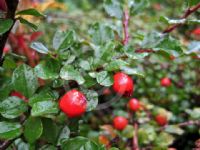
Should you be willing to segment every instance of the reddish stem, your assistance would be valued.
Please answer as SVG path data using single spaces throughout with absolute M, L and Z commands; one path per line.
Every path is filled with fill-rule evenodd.
M 138 124 L 136 123 L 134 123 L 134 131 L 133 142 L 132 140 L 133 144 L 132 150 L 139 150 L 138 139 Z
M 185 12 L 184 14 L 181 18 L 181 19 L 185 19 L 193 13 L 197 11 L 200 7 L 200 3 L 199 2 L 196 6 L 188 8 Z M 183 24 L 176 24 L 172 26 L 167 28 L 167 29 L 162 32 L 164 33 L 169 33 L 176 29 L 178 27 L 182 25 Z
M 123 45 L 127 45 L 129 40 L 129 36 L 128 27 L 130 17 L 129 14 L 128 10 L 125 10 L 124 12 L 123 23 L 124 37 L 123 42 L 122 40 Z

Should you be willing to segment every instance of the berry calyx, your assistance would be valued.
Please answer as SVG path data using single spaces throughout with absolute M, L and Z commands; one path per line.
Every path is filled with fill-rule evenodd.
M 155 118 L 155 122 L 156 121 L 158 125 L 163 126 L 167 124 L 168 122 L 167 116 L 166 116 L 162 114 L 158 114 Z
M 166 77 L 164 78 L 162 78 L 160 82 L 161 86 L 166 87 L 167 87 L 171 86 L 171 82 L 170 78 Z
M 87 102 L 86 98 L 84 94 L 77 90 L 74 89 L 69 91 L 60 99 L 59 105 L 60 109 L 70 118 L 77 117 L 83 115 L 85 113 L 87 106 Z
M 121 95 L 129 97 L 131 96 L 133 92 L 134 84 L 132 78 L 126 74 L 122 72 L 119 72 L 114 75 L 114 79 L 113 90 L 120 95 Z
M 12 91 L 10 95 L 10 96 L 14 96 L 19 98 L 25 101 L 26 102 L 28 102 L 28 99 L 23 95 L 19 92 L 15 91 Z
M 114 118 L 113 123 L 114 128 L 118 130 L 124 130 L 122 129 L 126 128 L 127 124 L 128 126 L 128 121 L 125 117 L 121 116 L 118 116 Z
M 140 108 L 140 102 L 137 100 L 139 99 L 133 98 L 129 100 L 128 105 L 128 106 L 130 110 L 135 112 L 139 110 Z

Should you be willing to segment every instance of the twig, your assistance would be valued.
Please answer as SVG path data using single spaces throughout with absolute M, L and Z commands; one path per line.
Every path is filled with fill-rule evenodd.
M 193 13 L 197 11 L 200 7 L 200 3 L 199 3 L 195 6 L 187 9 L 184 14 L 181 18 L 181 19 L 185 19 Z M 163 31 L 163 33 L 169 33 L 176 29 L 178 27 L 182 25 L 183 24 L 176 24 L 172 26 Z
M 6 0 L 7 8 L 7 13 L 6 18 L 8 19 L 12 19 L 14 23 L 13 24 L 11 28 L 8 30 L 10 31 L 8 31 L 1 36 L 0 37 L 0 67 L 3 63 L 3 57 L 2 59 L 3 51 L 4 47 L 8 38 L 10 32 L 15 22 L 15 12 L 17 8 L 19 0 Z
M 177 124 L 173 124 L 173 125 L 181 127 L 185 127 L 191 125 L 196 125 L 200 126 L 200 120 L 191 120 L 189 121 Z M 167 125 L 165 126 L 160 128 L 159 131 L 161 131 L 165 129 L 167 127 L 171 125 Z
M 11 140 L 5 141 L 1 144 L 3 145 L 0 145 L 0 150 L 5 150 L 13 143 L 15 139 Z
M 134 131 L 133 142 L 132 140 L 133 144 L 133 149 L 131 150 L 139 150 L 138 139 L 138 124 L 136 121 L 134 124 Z
M 129 14 L 128 10 L 125 10 L 124 12 L 123 23 L 124 37 L 123 42 L 122 40 L 123 45 L 127 45 L 129 40 L 129 36 L 128 27 L 130 17 Z

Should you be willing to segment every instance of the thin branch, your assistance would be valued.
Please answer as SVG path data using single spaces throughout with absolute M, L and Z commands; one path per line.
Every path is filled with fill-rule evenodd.
M 197 126 L 200 126 L 200 120 L 190 120 L 191 121 L 183 122 L 183 123 L 179 123 L 179 124 L 173 124 L 174 125 L 179 127 L 185 127 L 190 125 L 197 125 Z M 166 126 L 162 127 L 158 130 L 161 131 L 164 130 L 166 128 L 171 125 L 166 125 Z M 172 124 L 171 124 L 172 125 Z
M 132 150 L 139 150 L 138 137 L 138 124 L 136 121 L 134 124 L 134 131 L 133 142 L 132 140 L 133 144 Z
M 197 11 L 200 7 L 200 3 L 199 3 L 195 6 L 187 9 L 184 14 L 181 18 L 181 19 L 185 19 L 191 15 L 193 13 Z M 182 25 L 183 24 L 176 24 L 172 26 L 163 31 L 163 33 L 169 33 L 176 29 L 178 27 Z
M 128 9 L 124 11 L 123 23 L 124 37 L 123 42 L 122 40 L 123 45 L 127 45 L 129 41 L 129 35 L 128 26 L 130 17 L 129 14 Z
M 5 150 L 13 143 L 15 139 L 11 140 L 8 140 L 3 142 L 0 146 L 0 150 Z
M 3 57 L 2 59 L 3 51 L 4 47 L 8 38 L 10 32 L 15 22 L 15 14 L 18 4 L 19 0 L 6 0 L 7 8 L 7 13 L 6 18 L 8 19 L 12 19 L 14 23 L 13 24 L 11 28 L 8 30 L 10 31 L 8 31 L 1 36 L 0 37 L 0 66 L 2 66 L 3 62 Z

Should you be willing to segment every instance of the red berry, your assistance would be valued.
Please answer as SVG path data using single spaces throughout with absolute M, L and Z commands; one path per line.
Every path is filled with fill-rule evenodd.
M 129 96 L 131 96 L 133 92 L 134 84 L 132 78 L 126 74 L 122 72 L 119 72 L 114 75 L 114 79 L 113 90 L 120 95 L 127 96 L 131 97 Z
M 127 126 L 128 122 L 129 121 L 125 118 L 126 117 L 118 116 L 114 118 L 113 123 L 114 127 L 118 130 L 122 130 Z
M 60 109 L 69 117 L 71 118 L 80 116 L 84 114 L 86 110 L 87 106 L 87 101 L 85 96 L 84 95 L 84 94 L 77 90 L 74 89 L 69 91 L 60 99 L 59 105 Z
M 140 104 L 138 100 L 139 99 L 133 98 L 129 100 L 128 105 L 130 109 L 130 110 L 134 111 L 134 112 L 139 110 L 140 106 Z
M 23 95 L 19 92 L 15 91 L 11 92 L 10 96 L 14 96 L 19 98 L 25 101 L 26 102 L 28 102 L 28 99 Z
M 9 51 L 10 50 L 9 47 L 4 47 L 3 52 L 5 54 L 7 54 Z
M 160 82 L 161 84 L 161 86 L 168 87 L 171 85 L 171 80 L 167 77 L 163 78 L 162 78 Z
M 196 35 L 200 35 L 200 28 L 197 28 L 193 30 L 192 33 L 192 34 Z
M 155 118 L 155 119 L 158 124 L 158 125 L 162 126 L 166 125 L 168 121 L 166 116 L 164 115 L 158 114 Z

